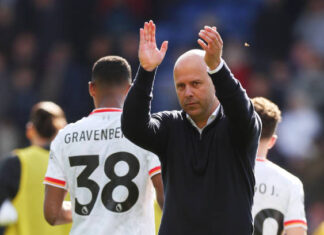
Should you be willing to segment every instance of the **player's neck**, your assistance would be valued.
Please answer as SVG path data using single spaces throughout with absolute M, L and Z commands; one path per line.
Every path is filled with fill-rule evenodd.
M 257 152 L 257 157 L 262 158 L 267 158 L 268 150 L 269 150 L 268 147 L 268 143 L 265 141 L 260 140 L 259 145 Z
M 49 140 L 47 139 L 40 138 L 34 137 L 36 138 L 32 138 L 31 141 L 30 139 L 31 145 L 41 147 L 45 147 L 49 146 Z
M 124 100 L 119 97 L 108 97 L 97 100 L 94 102 L 95 106 L 95 108 L 104 108 L 109 107 L 114 108 L 118 108 L 122 109 Z

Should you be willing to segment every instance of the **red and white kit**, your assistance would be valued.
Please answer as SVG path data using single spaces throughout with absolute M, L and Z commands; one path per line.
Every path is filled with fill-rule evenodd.
M 51 145 L 49 164 L 44 183 L 50 185 L 67 189 L 70 194 L 73 211 L 73 224 L 70 235 L 93 234 L 98 235 L 105 234 L 130 234 L 149 235 L 154 234 L 154 214 L 153 206 L 154 190 L 150 177 L 160 172 L 160 163 L 157 156 L 135 145 L 125 138 L 120 127 L 121 109 L 107 108 L 105 109 L 96 109 L 88 116 L 75 123 L 70 124 L 61 130 Z

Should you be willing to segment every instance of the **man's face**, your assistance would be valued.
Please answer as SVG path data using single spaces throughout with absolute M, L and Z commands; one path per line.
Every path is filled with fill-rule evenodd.
M 180 104 L 182 108 L 193 120 L 206 121 L 216 105 L 217 101 L 215 94 L 215 89 L 213 84 L 210 78 L 207 73 L 207 69 L 206 65 L 202 61 L 202 59 L 198 57 L 199 58 L 188 58 L 176 64 L 174 71 L 174 79 L 176 91 Z

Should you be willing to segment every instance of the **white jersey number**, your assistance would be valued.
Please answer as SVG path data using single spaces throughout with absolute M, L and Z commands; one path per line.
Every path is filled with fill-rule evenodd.
M 105 162 L 104 171 L 106 175 L 111 181 L 104 186 L 101 197 L 102 203 L 108 210 L 119 213 L 127 211 L 135 204 L 138 199 L 139 193 L 138 187 L 136 185 L 132 180 L 136 177 L 139 172 L 140 165 L 138 159 L 132 154 L 125 152 L 117 152 L 107 157 Z M 99 155 L 84 155 L 80 156 L 73 156 L 69 157 L 70 167 L 81 166 L 86 166 L 77 178 L 77 187 L 84 187 L 90 190 L 92 196 L 90 202 L 87 204 L 81 204 L 76 197 L 75 200 L 75 212 L 80 215 L 89 215 L 92 210 L 99 193 L 99 185 L 93 180 L 89 179 L 89 177 L 99 165 Z M 128 190 L 128 196 L 124 202 L 116 202 L 112 196 L 113 190 L 118 186 L 125 186 Z M 115 165 L 121 161 L 125 161 L 128 165 L 129 170 L 124 176 L 118 176 L 115 172 Z

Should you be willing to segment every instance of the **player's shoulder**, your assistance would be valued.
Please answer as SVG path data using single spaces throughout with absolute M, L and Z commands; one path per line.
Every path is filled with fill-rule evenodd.
M 295 185 L 302 186 L 302 183 L 300 179 L 296 176 L 289 172 L 285 169 L 274 163 L 268 160 L 266 160 L 266 167 L 272 170 L 274 174 L 276 174 L 279 178 L 280 176 L 280 180 L 285 181 L 291 185 Z
M 75 122 L 70 123 L 65 126 L 65 127 L 60 130 L 59 131 L 57 135 L 52 143 L 54 142 L 58 142 L 67 134 L 65 133 L 70 133 L 74 131 L 79 129 L 82 126 L 86 125 L 86 124 L 88 121 L 88 117 L 85 117 Z
M 83 117 L 83 118 L 75 122 L 70 123 L 68 124 L 62 129 L 59 131 L 63 133 L 72 131 L 73 130 L 77 129 L 81 126 L 88 122 L 89 118 L 90 117 Z

